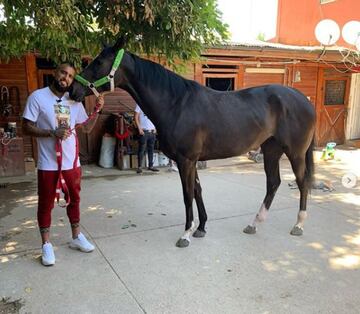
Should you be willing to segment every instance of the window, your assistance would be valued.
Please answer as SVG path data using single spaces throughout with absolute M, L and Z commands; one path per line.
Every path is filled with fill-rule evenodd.
M 346 81 L 347 80 L 326 80 L 325 85 L 325 98 L 324 105 L 344 105 L 345 101 Z
M 221 78 L 207 77 L 206 80 L 206 86 L 216 90 L 223 91 L 230 91 L 234 90 L 234 78 Z
M 39 69 L 38 72 L 38 81 L 39 87 L 45 87 L 51 85 L 52 82 L 54 78 L 53 73 L 54 75 L 54 70 L 52 69 Z

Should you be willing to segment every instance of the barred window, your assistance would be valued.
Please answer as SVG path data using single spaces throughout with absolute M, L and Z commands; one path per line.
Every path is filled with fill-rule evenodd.
M 347 80 L 327 80 L 325 83 L 325 100 L 324 104 L 327 105 L 343 105 L 345 102 L 346 81 Z

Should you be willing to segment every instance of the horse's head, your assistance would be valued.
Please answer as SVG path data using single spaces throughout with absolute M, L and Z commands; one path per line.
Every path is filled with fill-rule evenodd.
M 85 96 L 100 93 L 112 90 L 120 80 L 121 74 L 120 64 L 124 53 L 123 47 L 125 42 L 124 37 L 120 37 L 112 47 L 105 47 L 101 52 L 80 74 L 76 75 L 75 79 L 69 91 L 70 98 L 76 101 L 83 101 Z

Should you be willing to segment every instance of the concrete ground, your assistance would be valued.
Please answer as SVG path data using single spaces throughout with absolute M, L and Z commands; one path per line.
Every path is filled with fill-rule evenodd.
M 262 164 L 256 164 L 243 157 L 208 162 L 208 168 L 199 172 L 208 218 L 206 238 L 193 240 L 188 248 L 180 249 L 174 246 L 184 229 L 185 216 L 179 175 L 164 168 L 159 174 L 137 175 L 130 171 L 107 170 L 85 165 L 82 189 L 82 230 L 96 246 L 96 251 L 88 254 L 71 250 L 68 246 L 70 231 L 64 209 L 56 207 L 53 212 L 52 241 L 55 247 L 56 263 L 53 267 L 43 267 L 40 262 L 40 241 L 35 214 L 37 201 L 35 176 L 27 176 L 27 180 L 2 179 L 0 193 L 0 313 L 263 313 L 360 313 L 360 182 L 353 188 L 345 188 L 340 181 L 345 173 L 353 173 L 360 179 L 360 150 L 337 150 L 335 161 L 317 161 L 317 180 L 333 186 L 335 191 L 313 190 L 308 207 L 309 216 L 303 237 L 290 237 L 289 232 L 296 221 L 299 191 L 288 186 L 295 179 L 286 158 L 281 161 L 282 184 L 276 196 L 267 220 L 254 236 L 245 234 L 241 231 L 254 217 L 265 194 L 265 177 Z

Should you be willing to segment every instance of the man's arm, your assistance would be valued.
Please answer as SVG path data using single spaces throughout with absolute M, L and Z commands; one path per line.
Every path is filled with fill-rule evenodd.
M 140 121 L 139 116 L 140 118 L 140 113 L 135 111 L 134 120 L 135 118 L 135 123 L 138 129 L 140 135 L 144 135 L 144 132 L 140 125 Z
M 25 135 L 26 134 L 35 137 L 50 137 L 59 138 L 64 140 L 71 135 L 71 133 L 68 129 L 62 128 L 58 128 L 57 130 L 43 129 L 40 128 L 36 126 L 36 123 L 29 120 L 25 118 L 23 118 L 22 129 Z
M 83 132 L 86 133 L 90 133 L 93 129 L 99 116 L 99 114 L 97 114 L 85 124 L 82 124 L 81 127 Z M 96 102 L 98 106 L 98 111 L 101 111 L 104 105 L 104 97 L 103 95 L 99 95 L 99 96 L 96 101 Z

